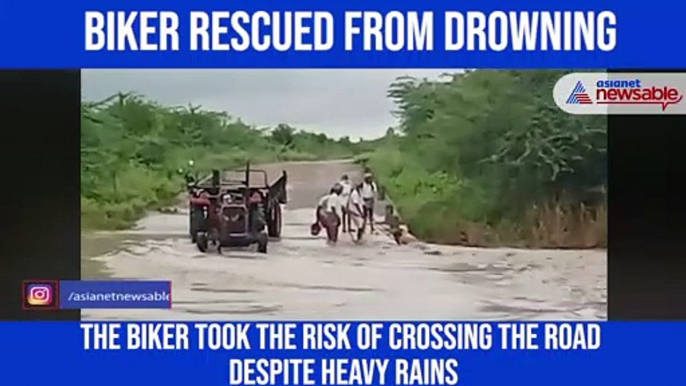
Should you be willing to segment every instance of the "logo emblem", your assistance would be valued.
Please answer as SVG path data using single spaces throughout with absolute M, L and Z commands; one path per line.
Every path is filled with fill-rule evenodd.
M 23 308 L 30 310 L 54 310 L 58 308 L 59 300 L 58 281 L 23 281 Z
M 580 104 L 589 105 L 593 103 L 584 86 L 582 82 L 578 81 L 569 96 L 566 102 L 568 104 Z

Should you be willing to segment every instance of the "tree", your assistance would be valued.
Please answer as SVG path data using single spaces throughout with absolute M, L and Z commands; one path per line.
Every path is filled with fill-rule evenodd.
M 295 129 L 286 124 L 280 124 L 272 130 L 271 135 L 272 139 L 277 143 L 282 145 L 287 148 L 292 148 L 295 134 Z
M 530 208 L 564 200 L 573 204 L 583 202 L 590 205 L 603 205 L 598 201 L 588 202 L 589 193 L 606 184 L 606 151 L 607 131 L 603 117 L 567 115 L 557 107 L 552 98 L 552 90 L 556 81 L 569 71 L 550 70 L 515 71 L 473 70 L 449 75 L 437 80 L 416 79 L 409 77 L 398 78 L 389 88 L 388 95 L 398 107 L 394 113 L 399 120 L 398 130 L 404 134 L 393 138 L 391 128 L 387 131 L 385 146 L 378 154 L 376 167 L 386 171 L 390 192 L 396 202 L 404 203 L 402 196 L 419 197 L 405 200 L 413 212 L 433 218 L 433 223 L 443 224 L 435 219 L 454 221 L 479 221 L 493 225 L 507 221 L 520 222 Z

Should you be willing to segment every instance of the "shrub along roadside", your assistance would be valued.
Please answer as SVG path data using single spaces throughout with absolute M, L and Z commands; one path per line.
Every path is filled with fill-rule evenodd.
M 606 247 L 607 221 L 605 198 L 606 174 L 606 123 L 602 117 L 565 115 L 554 104 L 551 91 L 554 83 L 565 71 L 496 71 L 478 70 L 449 76 L 439 81 L 402 78 L 391 86 L 389 94 L 397 103 L 400 125 L 396 131 L 390 130 L 371 152 L 358 156 L 357 160 L 371 169 L 392 198 L 404 220 L 417 237 L 432 242 L 463 245 L 568 248 Z

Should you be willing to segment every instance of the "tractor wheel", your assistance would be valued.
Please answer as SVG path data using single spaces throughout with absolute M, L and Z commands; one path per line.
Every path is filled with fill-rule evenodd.
M 198 232 L 196 235 L 195 240 L 196 238 L 196 244 L 198 248 L 201 252 L 206 253 L 208 249 L 208 242 L 207 233 L 203 232 Z
M 205 231 L 204 227 L 205 225 L 204 210 L 196 208 L 191 208 L 190 215 L 190 233 L 192 242 L 196 243 L 197 234 Z
M 282 229 L 282 214 L 281 205 L 277 204 L 272 208 L 268 225 L 268 233 L 269 237 L 278 238 L 280 237 Z
M 193 208 L 190 208 L 189 215 L 189 233 L 191 237 L 191 240 L 194 244 L 196 241 L 196 234 L 197 230 L 195 229 L 194 210 Z
M 257 242 L 257 252 L 266 254 L 268 250 L 268 236 L 264 233 L 259 235 Z

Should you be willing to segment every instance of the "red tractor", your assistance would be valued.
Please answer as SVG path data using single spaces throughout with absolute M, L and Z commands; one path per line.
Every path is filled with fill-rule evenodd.
M 266 171 L 253 169 L 247 164 L 245 170 L 240 171 L 244 178 L 233 179 L 226 176 L 238 171 L 227 171 L 223 173 L 214 169 L 211 175 L 204 179 L 188 184 L 190 217 L 190 234 L 192 240 L 203 253 L 215 248 L 220 254 L 223 247 L 245 247 L 255 243 L 259 253 L 266 253 L 269 237 L 278 238 L 281 234 L 283 224 L 281 204 L 287 203 L 286 187 L 287 179 L 286 171 L 282 172 L 282 176 L 271 184 L 268 183 Z M 263 181 L 255 183 L 251 175 L 256 173 L 263 176 Z

